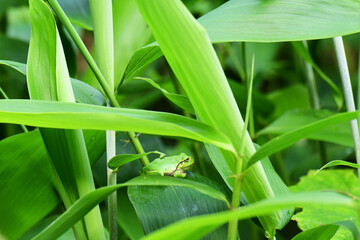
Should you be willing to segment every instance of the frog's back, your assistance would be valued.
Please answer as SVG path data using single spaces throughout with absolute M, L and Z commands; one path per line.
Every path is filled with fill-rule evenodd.
M 159 170 L 159 166 L 161 166 L 161 170 L 165 171 L 171 171 L 176 168 L 179 162 L 179 156 L 170 156 L 172 157 L 158 158 L 154 160 L 149 164 L 143 168 L 141 172 L 146 173 L 144 172 L 155 170 Z

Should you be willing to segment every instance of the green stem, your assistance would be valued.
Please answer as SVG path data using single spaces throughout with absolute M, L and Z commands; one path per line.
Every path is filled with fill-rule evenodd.
M 3 95 L 4 99 L 9 99 L 9 98 L 3 89 L 0 87 L 0 93 Z M 26 126 L 24 125 L 20 125 L 24 132 L 28 132 L 28 130 Z
M 236 162 L 235 171 L 235 177 L 231 206 L 231 210 L 236 210 L 240 205 L 241 188 L 244 177 L 244 176 L 245 175 L 241 174 L 242 170 L 243 158 L 241 157 L 237 158 Z M 228 240 L 235 240 L 237 239 L 238 231 L 238 221 L 239 220 L 235 219 L 229 222 L 228 233 Z
M 320 100 L 317 89 L 315 76 L 312 65 L 304 60 L 305 59 L 301 58 L 302 66 L 305 73 L 306 80 L 307 82 L 308 90 L 310 94 L 311 104 L 312 104 L 312 108 L 316 110 L 320 110 L 321 109 Z M 326 148 L 324 143 L 320 141 L 316 141 L 317 146 L 319 150 L 320 160 L 322 165 L 325 165 L 327 162 L 326 152 Z M 308 49 L 308 46 L 307 41 L 303 41 L 303 43 L 306 49 Z
M 246 46 L 246 42 L 242 42 L 242 59 L 244 67 L 244 75 L 245 79 L 244 80 L 246 88 L 246 94 L 249 95 L 249 91 L 250 81 L 247 66 Z M 253 138 L 255 135 L 254 118 L 253 114 L 253 110 L 252 105 L 249 105 L 250 109 L 249 110 L 249 133 L 251 138 Z
M 240 146 L 239 153 L 239 157 L 236 158 L 235 169 L 234 177 L 235 177 L 233 192 L 232 197 L 231 210 L 237 209 L 240 205 L 241 187 L 247 171 L 243 172 L 244 153 L 245 145 L 245 136 L 249 122 L 252 102 L 252 92 L 254 72 L 254 63 L 255 59 L 253 55 L 252 63 L 251 76 L 249 83 L 249 87 L 248 90 L 246 111 L 245 118 L 244 126 Z M 229 222 L 228 233 L 228 240 L 236 240 L 238 233 L 238 221 L 239 220 L 235 219 Z
M 112 5 L 112 0 L 106 0 L 100 1 L 94 0 L 90 0 L 91 15 L 93 20 L 95 45 L 95 60 L 109 87 L 114 95 L 114 45 L 113 28 Z M 117 240 L 118 236 L 117 221 L 117 192 L 115 191 L 107 198 L 108 208 L 109 240 Z M 108 130 L 106 133 L 106 146 L 107 164 L 116 154 L 116 132 Z M 109 186 L 117 184 L 117 174 L 107 167 L 107 185 Z
M 317 89 L 315 77 L 313 69 L 310 63 L 306 62 L 302 57 L 301 59 L 302 65 L 304 70 L 307 82 L 308 89 L 310 94 L 310 97 L 313 109 L 318 110 L 321 108 L 320 103 L 319 97 Z M 307 41 L 303 41 L 303 43 L 306 49 L 308 49 L 308 46 Z
M 104 91 L 110 102 L 113 107 L 121 108 L 121 107 L 116 98 L 114 94 L 112 89 L 110 88 L 100 70 L 93 59 L 91 55 L 84 44 L 64 12 L 56 0 L 47 0 L 49 4 L 58 17 L 59 19 L 67 30 L 70 35 L 82 54 L 89 65 L 99 83 Z M 142 147 L 140 142 L 136 136 L 134 132 L 127 132 L 128 136 L 138 154 L 145 153 Z M 149 162 L 148 158 L 145 156 L 140 159 L 143 165 L 146 166 Z
M 334 42 L 336 55 L 339 67 L 339 69 L 344 90 L 344 94 L 347 110 L 349 112 L 355 111 L 355 106 L 353 94 L 351 86 L 350 76 L 349 73 L 346 57 L 343 41 L 341 36 L 334 38 Z M 350 122 L 355 151 L 355 153 L 357 164 L 360 164 L 360 150 L 359 148 L 360 144 L 359 135 L 358 122 L 356 118 Z M 360 169 L 358 169 L 358 174 L 360 178 Z

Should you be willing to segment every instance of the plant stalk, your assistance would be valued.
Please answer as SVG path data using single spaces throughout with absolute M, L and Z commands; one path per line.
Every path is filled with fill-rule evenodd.
M 241 174 L 242 170 L 243 160 L 242 156 L 236 159 L 235 174 L 235 178 L 233 192 L 232 196 L 231 209 L 229 210 L 236 210 L 240 205 L 241 188 L 244 177 L 244 174 Z M 236 240 L 238 235 L 238 221 L 239 220 L 235 219 L 229 222 L 228 231 L 228 240 Z
M 108 198 L 108 213 L 109 235 L 109 239 L 112 240 L 117 240 L 117 236 L 118 232 L 117 227 L 117 191 L 114 191 Z M 106 138 L 107 160 L 107 164 L 116 154 L 116 132 L 114 131 L 106 131 Z M 117 172 L 115 172 L 111 169 L 107 167 L 107 185 L 109 186 L 116 185 L 117 183 Z
M 95 76 L 109 100 L 111 104 L 111 106 L 119 108 L 121 107 L 116 98 L 113 89 L 110 88 L 100 70 L 96 64 L 88 50 L 68 18 L 56 0 L 47 0 L 49 4 L 67 30 L 82 54 L 89 65 Z M 126 132 L 137 153 L 140 154 L 145 152 L 139 140 L 134 132 Z M 140 158 L 143 165 L 146 166 L 149 162 L 147 155 Z
M 246 94 L 249 95 L 250 83 L 250 82 L 247 65 L 246 46 L 246 42 L 242 42 L 242 59 L 244 67 L 244 80 L 246 88 Z M 254 138 L 255 134 L 254 117 L 253 112 L 253 108 L 251 104 L 248 106 L 250 107 L 249 114 L 249 133 L 251 138 Z M 253 69 L 252 72 L 252 76 L 250 77 L 253 77 Z
M 315 76 L 312 65 L 304 60 L 305 59 L 301 58 L 302 65 L 304 70 L 308 88 L 310 95 L 311 104 L 313 109 L 315 110 L 319 110 L 321 109 L 320 100 L 318 93 Z M 319 152 L 321 164 L 324 165 L 327 163 L 326 150 L 326 148 L 324 142 L 318 141 L 316 141 Z M 303 41 L 303 43 L 306 49 L 308 49 L 308 46 L 307 41 Z
M 240 146 L 239 153 L 239 157 L 236 158 L 235 169 L 234 177 L 235 177 L 231 206 L 231 210 L 237 209 L 240 205 L 241 187 L 247 171 L 243 172 L 244 153 L 245 143 L 245 136 L 249 123 L 251 115 L 252 95 L 253 81 L 254 73 L 254 65 L 255 57 L 253 56 L 252 62 L 251 75 L 249 83 L 249 87 L 247 91 L 248 94 L 244 126 Z M 228 240 L 236 240 L 238 233 L 238 221 L 239 220 L 235 219 L 229 222 L 228 233 Z
M 341 36 L 333 38 L 334 42 L 336 55 L 342 82 L 344 90 L 344 94 L 347 111 L 349 112 L 356 111 L 355 106 L 351 83 L 346 57 L 343 41 Z M 360 164 L 360 148 L 359 150 L 360 144 L 359 135 L 358 122 L 356 118 L 350 122 L 353 140 L 354 145 L 357 164 Z M 358 169 L 358 174 L 360 178 L 360 169 Z
M 109 87 L 114 95 L 114 45 L 113 28 L 112 5 L 112 1 L 108 0 L 100 1 L 90 0 L 91 15 L 93 20 L 95 45 L 95 60 Z M 115 191 L 107 198 L 108 212 L 109 236 L 109 240 L 117 240 L 118 236 L 117 235 L 118 231 L 117 226 L 117 192 Z M 116 154 L 116 131 L 106 130 L 106 148 L 107 164 Z M 113 170 L 107 167 L 107 185 L 109 186 L 117 184 L 117 173 L 112 171 Z M 108 105 L 110 107 L 109 102 Z

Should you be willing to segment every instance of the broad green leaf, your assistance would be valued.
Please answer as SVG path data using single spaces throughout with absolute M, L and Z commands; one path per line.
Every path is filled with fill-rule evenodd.
M 157 59 L 163 55 L 157 43 L 152 43 L 136 50 L 134 54 L 132 55 L 126 68 L 123 77 L 121 81 L 123 82 L 131 77 L 140 70 Z
M 90 12 L 89 1 L 85 0 L 79 0 L 75 1 L 69 0 L 58 0 L 58 2 L 62 8 L 73 24 L 75 24 L 83 28 L 88 30 L 92 30 L 92 21 Z
M 358 13 L 360 9 L 360 4 L 357 0 L 329 1 L 295 0 L 261 1 L 244 0 L 232 0 L 211 11 L 198 19 L 199 23 L 204 27 L 213 43 L 222 42 L 269 42 L 294 41 L 329 38 L 331 37 L 350 34 L 360 31 L 360 17 Z M 125 76 L 130 76 L 143 67 L 161 56 L 160 48 L 156 47 L 157 43 L 153 43 L 138 50 L 131 59 L 125 74 Z
M 125 164 L 140 158 L 144 156 L 146 156 L 152 153 L 163 155 L 165 155 L 164 154 L 157 151 L 151 151 L 153 152 L 149 152 L 141 154 L 123 154 L 117 155 L 108 161 L 108 167 L 111 169 L 116 170 L 121 167 Z
M 171 186 L 130 186 L 128 189 L 128 194 L 144 229 L 146 235 L 165 226 L 185 218 L 228 210 L 227 204 L 222 201 L 214 199 L 193 189 L 185 187 Z M 227 227 L 225 224 L 223 227 L 213 232 L 203 239 L 224 239 L 227 235 Z M 204 179 L 197 176 L 193 179 L 213 187 L 218 189 L 218 185 L 208 179 Z M 189 177 L 186 179 L 192 179 Z
M 360 168 L 360 165 L 358 164 L 353 163 L 341 160 L 334 160 L 326 164 L 322 167 L 315 173 L 317 173 L 326 168 L 332 167 L 335 166 L 346 166 L 354 168 Z
M 128 189 L 119 189 L 117 192 L 117 196 L 118 196 L 117 200 L 118 204 L 117 219 L 119 227 L 121 227 L 124 232 L 126 233 L 127 237 L 133 240 L 139 239 L 145 235 L 143 228 L 140 221 L 137 216 L 135 210 L 128 197 L 127 190 Z
M 283 134 L 296 129 L 312 123 L 334 115 L 336 113 L 326 110 L 314 110 L 298 109 L 296 110 L 291 110 L 287 112 L 279 118 L 263 129 L 258 132 L 257 135 L 268 134 Z M 350 127 L 348 123 L 341 123 L 324 129 L 314 133 L 308 136 L 309 140 L 310 139 L 325 141 L 343 145 L 346 146 L 353 147 L 353 143 L 352 138 L 351 131 Z
M 38 131 L 34 131 L 13 136 L 0 141 L 0 195 L 1 199 L 0 204 L 0 232 L 3 237 L 7 239 L 17 239 L 38 222 L 56 208 L 60 201 L 54 187 L 54 180 L 50 170 L 51 170 L 46 151 L 40 135 Z
M 74 103 L 28 100 L 0 100 L 0 122 L 7 123 L 13 123 L 50 128 L 85 129 L 105 130 L 128 131 L 140 132 L 150 134 L 168 136 L 176 136 L 211 143 L 223 148 L 233 151 L 233 149 L 227 138 L 222 134 L 207 125 L 192 119 L 173 114 L 141 110 L 109 108 L 99 106 Z
M 312 134 L 316 132 L 331 126 L 341 123 L 348 122 L 357 117 L 357 112 L 348 112 L 346 113 L 340 113 L 324 119 L 315 122 L 299 128 L 279 136 L 273 139 L 265 144 L 249 159 L 248 166 L 250 166 L 255 163 L 259 160 L 272 154 L 282 150 L 292 145 L 302 139 L 307 137 Z
M 104 187 L 98 189 L 88 194 L 80 199 L 42 232 L 33 239 L 53 239 L 59 236 L 79 220 L 89 211 L 95 206 L 105 199 L 109 195 L 116 190 L 122 187 L 133 186 L 182 186 L 192 188 L 213 198 L 221 200 L 229 204 L 224 194 L 213 188 L 207 185 L 190 180 L 169 177 L 153 176 L 139 176 L 125 183 L 112 186 Z
M 147 78 L 138 77 L 134 79 L 136 79 L 143 80 L 147 82 L 152 86 L 157 89 L 161 91 L 164 96 L 173 103 L 186 111 L 191 114 L 195 115 L 195 113 L 190 101 L 189 100 L 186 96 L 179 94 L 169 92 L 161 87 L 161 86 L 152 80 L 153 79 Z
M 335 234 L 338 231 L 339 227 L 338 225 L 326 225 L 324 226 L 320 226 L 300 233 L 295 236 L 292 240 L 306 240 L 310 239 L 325 240 L 330 240 Z
M 208 233 L 230 220 L 236 218 L 240 220 L 262 215 L 268 214 L 276 210 L 298 206 L 304 207 L 317 205 L 336 206 L 342 206 L 354 212 L 356 204 L 350 197 L 331 192 L 303 192 L 270 199 L 263 200 L 245 207 L 242 207 L 237 210 L 189 218 L 170 225 L 159 230 L 143 238 L 147 240 L 163 240 L 171 238 L 173 236 L 177 236 L 178 239 L 200 239 Z
M 39 131 L 33 131 L 27 133 L 19 134 L 0 141 L 0 160 L 2 168 L 0 171 L 1 175 L 0 184 L 0 194 L 3 200 L 0 203 L 0 211 L 2 218 L 0 218 L 0 231 L 3 236 L 10 239 L 18 239 L 26 231 L 31 227 L 38 223 L 42 218 L 49 214 L 61 202 L 55 190 L 54 181 L 46 150 Z M 105 150 L 105 133 L 101 131 L 85 131 L 84 135 L 87 147 L 89 149 L 90 161 L 95 162 L 102 155 Z
M 43 1 L 31 0 L 29 2 L 31 19 L 31 34 L 27 68 L 27 81 L 30 98 L 33 100 L 44 100 L 68 102 L 75 102 L 69 74 L 61 41 L 51 9 Z M 51 160 L 54 172 L 57 176 L 56 183 L 65 206 L 67 208 L 80 197 L 94 190 L 95 188 L 88 155 L 82 130 L 78 129 L 73 130 L 53 129 L 47 129 L 41 128 L 40 131 Z M 86 234 L 89 239 L 105 239 L 104 230 L 99 207 L 96 207 L 85 216 L 83 222 L 80 222 L 74 226 L 74 233 L 77 238 L 84 238 Z
M 191 14 L 180 1 L 168 1 L 154 0 L 150 1 L 142 0 L 137 0 L 140 11 L 151 29 L 154 36 L 158 42 L 161 49 L 174 73 L 184 89 L 192 104 L 197 115 L 200 120 L 225 134 L 230 140 L 235 149 L 239 152 L 244 123 L 222 68 L 208 36 L 205 30 L 194 18 Z M 233 177 L 228 172 L 234 172 L 234 167 L 235 157 L 232 153 L 222 150 L 213 150 L 208 151 L 214 165 L 227 184 L 231 186 L 233 181 L 229 180 Z M 249 190 L 256 200 L 274 197 L 274 193 L 271 188 L 268 180 L 260 163 L 250 169 L 249 176 L 256 178 L 255 183 Z M 266 217 L 262 217 L 260 220 L 264 226 L 266 232 L 271 236 L 281 221 L 281 212 L 276 212 Z M 244 154 L 247 158 L 255 152 L 253 144 L 248 133 L 245 133 L 245 147 Z M 217 157 L 221 154 L 222 157 Z
M 334 99 L 339 109 L 342 107 L 343 103 L 343 95 L 339 88 L 336 85 L 317 65 L 312 58 L 309 51 L 305 46 L 303 42 L 292 42 L 293 45 L 299 55 L 307 62 L 311 64 L 311 65 L 323 80 L 328 84 L 332 91 L 334 96 Z
M 104 105 L 105 101 L 102 94 L 97 90 L 89 85 L 79 80 L 71 78 L 71 82 L 74 92 L 75 99 L 77 102 L 91 104 L 100 105 Z M 26 68 L 27 68 L 26 64 L 21 63 L 12 61 L 4 60 L 0 60 L 0 65 L 2 64 L 8 66 L 21 73 L 25 75 L 26 75 Z
M 333 190 L 351 196 L 355 199 L 360 198 L 360 182 L 352 170 L 327 170 L 319 172 L 315 176 L 315 171 L 310 171 L 307 176 L 301 178 L 300 182 L 290 189 L 294 192 L 321 190 Z M 322 225 L 352 220 L 359 230 L 360 228 L 360 219 L 356 211 L 347 208 L 342 206 L 332 207 L 324 205 L 316 205 L 304 207 L 303 211 L 296 214 L 292 219 L 296 220 L 299 226 L 303 230 L 307 230 Z M 333 239 L 347 239 L 351 238 L 351 232 L 342 226 L 336 234 Z
M 82 81 L 75 79 L 72 78 L 71 80 L 72 88 L 73 86 L 74 95 L 76 102 L 89 104 L 98 105 L 104 105 L 105 101 L 103 96 L 101 92 Z
M 199 21 L 209 33 L 210 38 L 215 42 L 241 41 L 256 42 L 269 42 L 294 41 L 327 38 L 355 33 L 360 30 L 358 10 L 360 10 L 360 3 L 355 0 L 346 0 L 339 2 L 334 0 L 328 1 L 295 0 L 267 1 L 237 0 L 231 0 L 200 18 Z

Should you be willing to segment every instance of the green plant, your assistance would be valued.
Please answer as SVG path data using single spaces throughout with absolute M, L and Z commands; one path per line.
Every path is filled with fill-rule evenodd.
M 325 239 L 359 239 L 359 180 L 351 170 L 330 170 L 325 168 L 336 166 L 358 167 L 346 147 L 354 147 L 357 160 L 359 130 L 355 127 L 358 114 L 355 110 L 343 43 L 337 37 L 360 32 L 360 3 L 354 0 L 334 1 L 316 1 L 304 0 L 276 1 L 232 0 L 228 1 L 132 0 L 126 1 L 12 0 L 0 7 L 0 64 L 1 94 L 6 98 L 0 101 L 0 123 L 6 123 L 0 144 L 0 172 L 3 177 L 0 184 L 0 239 L 54 239 L 60 237 L 75 239 L 201 239 L 259 239 L 265 236 L 270 239 L 306 239 L 310 236 Z M 309 40 L 336 37 L 335 44 L 345 92 L 341 93 L 335 68 L 316 55 L 316 51 L 333 56 L 326 40 L 315 42 Z M 14 91 L 14 78 L 24 88 L 24 74 L 30 101 L 21 91 Z M 153 176 L 143 169 L 150 169 L 160 174 L 187 177 Z M 184 175 L 182 165 L 187 171 L 189 159 L 196 159 L 189 173 Z M 161 160 L 176 160 L 170 170 Z M 149 165 L 155 154 L 167 154 Z M 288 224 L 291 219 L 298 220 L 298 229 Z M 301 74 L 307 75 L 308 88 L 304 87 Z M 343 113 L 343 95 L 349 112 Z M 313 168 L 321 169 L 305 176 L 306 171 Z M 285 55 L 283 49 L 291 51 L 293 56 Z M 84 44 L 93 41 L 93 50 Z M 294 215 L 294 207 L 304 208 Z M 27 35 L 25 30 L 31 27 L 31 33 Z M 347 125 L 352 120 L 352 132 Z M 312 145 L 312 140 L 316 140 L 316 149 Z M 202 16 L 196 20 L 194 15 Z

